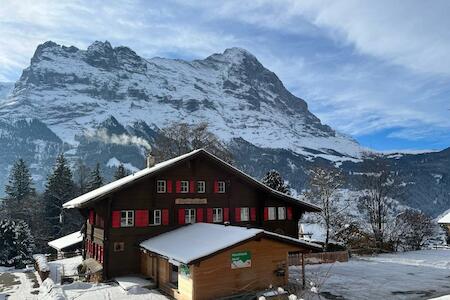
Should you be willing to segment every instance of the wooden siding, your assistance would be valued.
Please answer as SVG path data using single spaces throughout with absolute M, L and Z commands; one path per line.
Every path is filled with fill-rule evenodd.
M 288 252 L 301 251 L 298 247 L 275 241 L 263 238 L 259 241 L 252 241 L 235 247 L 210 258 L 193 267 L 194 293 L 194 300 L 213 299 L 220 297 L 268 288 L 271 285 L 276 287 L 287 284 L 288 278 L 288 267 L 287 262 Z M 251 251 L 252 266 L 249 268 L 231 269 L 231 254 L 240 251 Z M 285 275 L 281 277 L 276 276 L 275 271 L 281 267 L 285 269 Z
M 206 208 L 229 208 L 229 217 L 231 225 L 256 227 L 293 237 L 298 237 L 298 221 L 301 216 L 302 212 L 299 208 L 293 207 L 293 220 L 264 221 L 263 217 L 264 207 L 271 206 L 292 206 L 264 191 L 258 189 L 231 173 L 226 171 L 214 161 L 203 159 L 199 157 L 173 167 L 154 176 L 148 176 L 112 194 L 105 200 L 97 202 L 92 207 L 96 213 L 103 217 L 105 222 L 104 237 L 104 262 L 105 278 L 109 278 L 139 272 L 141 268 L 140 264 L 139 243 L 145 240 L 160 234 L 181 227 L 178 223 L 178 208 L 204 208 L 203 214 L 206 218 Z M 153 210 L 155 209 L 169 209 L 169 225 L 162 225 L 142 227 L 111 228 L 111 211 L 126 210 Z M 201 180 L 206 182 L 206 193 L 175 193 L 175 180 Z M 256 207 L 256 221 L 235 222 L 235 207 Z M 156 183 L 158 179 L 173 180 L 173 193 L 156 193 Z M 176 200 L 184 198 L 199 198 L 206 199 L 206 204 L 176 204 Z M 214 193 L 214 180 L 221 180 L 226 182 L 226 193 Z M 124 252 L 114 252 L 114 242 L 123 242 L 125 246 Z M 94 233 L 92 227 L 87 226 L 87 236 Z M 96 232 L 98 237 L 100 232 Z

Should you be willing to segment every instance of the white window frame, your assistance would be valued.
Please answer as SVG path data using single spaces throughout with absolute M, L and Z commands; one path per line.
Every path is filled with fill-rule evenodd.
M 243 221 L 250 221 L 250 209 L 247 207 L 241 207 L 240 210 L 240 220 Z
M 218 181 L 218 193 L 225 193 L 226 191 L 226 186 L 225 181 Z
M 157 180 L 157 193 L 166 193 L 167 191 L 167 185 L 166 180 Z
M 278 220 L 286 220 L 286 207 L 278 207 L 277 210 L 278 216 Z
M 213 223 L 222 223 L 223 221 L 223 209 L 221 208 L 213 208 Z
M 134 226 L 135 214 L 134 210 L 121 210 L 121 216 L 120 223 L 121 227 L 132 227 Z
M 206 191 L 206 185 L 205 181 L 197 181 L 197 193 L 205 193 Z
M 268 207 L 268 220 L 276 220 L 277 218 L 276 211 L 276 207 Z
M 153 223 L 151 224 L 156 225 L 161 225 L 162 221 L 162 211 L 159 209 L 153 211 Z M 158 220 L 158 222 L 155 221 Z
M 196 223 L 196 209 L 194 208 L 186 208 L 185 211 L 185 224 L 191 224 Z
M 189 193 L 189 181 L 185 180 L 184 180 L 180 182 L 180 193 Z

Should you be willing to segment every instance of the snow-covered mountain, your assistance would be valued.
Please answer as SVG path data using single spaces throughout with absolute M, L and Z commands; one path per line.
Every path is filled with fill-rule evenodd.
M 309 111 L 306 102 L 290 93 L 274 73 L 268 70 L 251 54 L 244 49 L 236 48 L 227 49 L 222 54 L 214 54 L 203 60 L 186 61 L 160 58 L 144 59 L 127 47 L 112 47 L 109 42 L 95 42 L 86 50 L 58 45 L 52 42 L 46 42 L 37 48 L 29 66 L 24 71 L 7 101 L 0 106 L 0 117 L 5 118 L 36 118 L 47 124 L 63 141 L 73 145 L 77 144 L 75 137 L 83 130 L 94 127 L 112 114 L 121 123 L 126 125 L 142 120 L 161 128 L 174 121 L 193 122 L 208 121 L 212 130 L 223 139 L 242 138 L 258 146 L 287 149 L 313 157 L 319 156 L 336 160 L 361 157 L 364 150 L 356 141 L 337 132 L 325 125 Z
M 58 45 L 52 42 L 46 42 L 37 48 L 29 66 L 15 84 L 0 84 L 0 173 L 7 174 L 14 161 L 21 157 L 29 163 L 38 188 L 41 188 L 57 154 L 63 151 L 71 162 L 81 159 L 90 166 L 100 163 L 107 178 L 111 178 L 114 169 L 121 161 L 132 172 L 145 166 L 144 153 L 160 134 L 159 129 L 173 122 L 197 123 L 206 121 L 232 152 L 236 166 L 257 178 L 261 178 L 267 171 L 274 168 L 281 172 L 291 186 L 299 192 L 307 186 L 308 171 L 318 166 L 340 167 L 348 179 L 346 188 L 357 190 L 360 174 L 367 172 L 367 164 L 382 164 L 388 166 L 395 175 L 395 184 L 402 190 L 396 198 L 400 203 L 422 210 L 434 216 L 450 208 L 450 148 L 440 152 L 417 154 L 375 154 L 362 147 L 354 140 L 341 134 L 324 124 L 308 110 L 306 102 L 290 93 L 274 73 L 268 70 L 251 54 L 244 49 L 230 48 L 219 54 L 214 54 L 202 60 L 186 61 L 160 58 L 144 59 L 127 47 L 113 47 L 107 42 L 95 42 L 86 50 Z M 4 175 L 0 180 L 0 195 L 7 179 Z M 118 137 L 131 142 L 122 143 Z

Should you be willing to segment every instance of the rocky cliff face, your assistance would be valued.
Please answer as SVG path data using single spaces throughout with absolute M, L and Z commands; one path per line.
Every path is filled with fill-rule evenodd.
M 311 156 L 317 156 L 311 149 L 336 157 L 360 157 L 363 150 L 354 140 L 341 135 L 325 125 L 309 111 L 306 102 L 290 93 L 274 73 L 266 69 L 253 55 L 242 49 L 236 48 L 227 49 L 221 54 L 214 54 L 203 60 L 187 61 L 158 58 L 144 59 L 127 47 L 113 47 L 107 42 L 95 42 L 85 50 L 57 45 L 51 41 L 38 46 L 29 66 L 23 72 L 7 102 L 0 107 L 0 117 L 13 118 L 33 117 L 46 123 L 65 142 L 76 144 L 75 136 L 85 129 L 92 128 L 113 114 L 120 123 L 127 124 L 140 120 L 161 127 L 175 121 L 194 122 L 206 121 L 210 123 L 213 131 L 224 140 L 241 137 L 259 146 L 288 149 Z
M 402 191 L 397 198 L 404 204 L 421 209 L 434 216 L 450 207 L 450 151 L 417 155 L 377 155 L 369 152 L 352 139 L 340 134 L 324 124 L 308 110 L 306 102 L 290 93 L 274 73 L 268 70 L 251 54 L 243 49 L 231 48 L 202 60 L 186 61 L 160 58 L 144 59 L 127 47 L 113 47 L 107 42 L 95 42 L 85 50 L 46 42 L 37 48 L 29 66 L 15 85 L 0 86 L 0 119 L 0 168 L 6 175 L 15 159 L 22 157 L 31 164 L 33 175 L 41 187 L 57 153 L 63 151 L 72 163 L 80 158 L 91 165 L 100 162 L 107 177 L 111 177 L 115 167 L 122 161 L 131 172 L 144 167 L 144 153 L 158 135 L 159 129 L 173 122 L 208 122 L 213 130 L 228 146 L 234 154 L 237 167 L 260 179 L 266 171 L 273 168 L 279 170 L 295 190 L 300 191 L 306 186 L 308 170 L 317 166 L 340 167 L 348 177 L 348 189 L 353 189 L 365 162 L 369 160 L 387 164 L 396 175 L 396 184 Z M 117 137 L 132 138 L 133 143 L 120 141 Z M 4 185 L 6 177 L 1 177 L 0 186 Z

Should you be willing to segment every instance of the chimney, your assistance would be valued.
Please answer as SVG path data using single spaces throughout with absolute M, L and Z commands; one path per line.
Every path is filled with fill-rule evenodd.
M 146 160 L 147 168 L 150 168 L 154 166 L 155 164 L 155 158 L 150 152 L 147 156 Z

